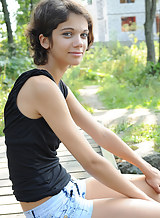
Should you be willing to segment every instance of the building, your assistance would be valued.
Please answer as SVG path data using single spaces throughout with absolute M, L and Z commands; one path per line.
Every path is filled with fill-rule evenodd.
M 145 40 L 144 30 L 145 16 L 145 0 L 88 0 L 88 8 L 92 15 L 93 15 L 93 19 L 95 24 L 95 41 L 113 41 L 117 40 L 121 42 L 125 42 L 130 41 L 131 35 L 135 37 L 140 41 Z M 154 34 L 154 40 L 158 39 L 158 34 L 160 27 L 160 0 L 158 0 L 155 20 L 153 28 Z

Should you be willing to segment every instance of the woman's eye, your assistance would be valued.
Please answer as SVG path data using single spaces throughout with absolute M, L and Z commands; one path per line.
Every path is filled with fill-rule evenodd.
M 66 37 L 71 37 L 72 35 L 72 33 L 70 32 L 66 32 L 62 34 Z
M 88 33 L 82 33 L 81 36 L 83 38 L 87 38 L 88 37 Z

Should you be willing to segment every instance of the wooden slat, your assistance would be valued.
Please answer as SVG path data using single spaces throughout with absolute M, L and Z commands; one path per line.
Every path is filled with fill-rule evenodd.
M 0 169 L 5 168 L 9 167 L 8 166 L 7 162 L 2 162 L 4 163 L 0 163 Z
M 80 172 L 76 172 L 70 173 L 71 175 L 72 176 L 79 179 L 85 179 L 90 177 L 90 176 L 86 171 L 82 171 Z
M 17 203 L 17 201 L 14 195 L 8 196 L 4 195 L 6 196 L 1 196 L 0 199 L 0 205 L 4 205 L 2 204 L 6 205 L 13 204 Z
M 12 214 L 10 215 L 1 215 L 0 217 L 3 218 L 24 218 L 26 217 L 22 214 L 13 214 L 15 215 Z
M 0 182 L 0 187 L 7 187 L 12 185 L 11 181 L 8 179 L 1 179 Z
M 0 179 L 5 179 L 9 178 L 9 173 L 7 168 L 3 168 L 1 169 L 0 170 Z
M 14 204 L 4 205 L 6 204 L 0 205 L 0 215 L 7 215 L 14 214 L 18 214 L 22 213 L 22 209 L 19 203 L 18 202 L 15 204 Z
M 0 158 L 0 166 L 1 164 L 2 163 L 7 163 L 7 161 L 6 157 L 2 157 L 4 158 Z
M 0 187 L 0 196 L 11 195 L 13 194 L 12 188 L 10 187 Z
M 6 157 L 6 152 L 2 152 L 1 154 L 0 152 L 0 158 L 2 158 Z
M 57 153 L 58 157 L 67 156 L 72 154 L 67 150 L 63 150 L 65 151 L 58 151 Z M 101 152 L 100 148 L 98 147 L 94 147 L 96 148 L 92 148 L 97 152 Z

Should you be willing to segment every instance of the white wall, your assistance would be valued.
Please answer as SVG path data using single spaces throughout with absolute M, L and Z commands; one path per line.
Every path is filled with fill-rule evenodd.
M 145 40 L 144 30 L 145 14 L 145 0 L 135 0 L 135 3 L 120 3 L 120 0 L 92 0 L 93 4 L 89 6 L 89 11 L 91 11 L 93 18 L 95 26 L 94 31 L 95 37 L 95 41 L 110 41 L 115 40 L 124 41 L 128 41 L 130 40 L 130 36 L 131 34 L 138 38 L 138 40 Z M 137 27 L 136 31 L 122 32 L 121 27 L 121 17 L 130 17 L 135 15 L 136 19 L 136 23 Z M 154 38 L 157 39 L 158 37 L 156 33 L 156 23 L 155 21 L 153 28 L 154 34 Z M 155 14 L 160 14 L 160 0 L 158 0 L 157 9 L 157 13 Z
M 130 35 L 132 34 L 140 40 L 144 40 L 144 27 L 143 27 L 145 19 L 145 15 L 144 0 L 135 0 L 135 3 L 120 3 L 120 0 L 115 0 L 109 1 L 111 0 L 106 0 L 107 2 L 107 9 L 106 13 L 108 18 L 108 41 L 116 39 L 120 41 L 129 41 L 130 39 Z M 121 27 L 121 18 L 124 17 L 131 17 L 134 16 L 136 17 L 137 30 L 136 31 L 122 32 Z

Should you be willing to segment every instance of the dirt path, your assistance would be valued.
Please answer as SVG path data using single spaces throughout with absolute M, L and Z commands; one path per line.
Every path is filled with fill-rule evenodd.
M 98 120 L 103 121 L 103 123 L 107 126 L 108 126 L 124 122 L 135 123 L 140 124 L 138 123 L 153 124 L 159 124 L 160 126 L 160 110 L 154 111 L 147 109 L 118 109 L 106 110 L 102 103 L 99 99 L 97 94 L 99 86 L 93 85 L 95 86 L 87 86 L 82 89 L 78 90 L 80 91 L 80 95 L 82 98 L 82 103 L 86 104 L 94 109 L 94 115 Z
M 79 90 L 82 99 L 82 103 L 86 104 L 94 109 L 94 117 L 100 122 L 107 127 L 116 125 L 121 123 L 128 122 L 134 124 L 142 124 L 140 123 L 149 124 L 156 124 L 160 125 L 160 111 L 154 111 L 147 109 L 118 109 L 106 110 L 102 103 L 99 99 L 97 94 L 98 90 L 99 87 L 94 85 L 95 86 L 87 86 L 82 89 Z M 148 141 L 141 143 L 135 145 L 139 148 L 136 151 L 139 155 L 144 156 L 148 154 L 152 154 L 155 153 L 153 147 L 155 142 L 151 141 Z

